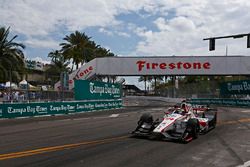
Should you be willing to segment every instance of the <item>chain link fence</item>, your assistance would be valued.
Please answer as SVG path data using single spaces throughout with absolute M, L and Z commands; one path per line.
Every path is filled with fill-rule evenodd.
M 41 91 L 43 90 L 37 91 L 32 91 L 16 89 L 9 90 L 11 89 L 6 89 L 4 90 L 0 90 L 0 103 L 11 103 L 16 102 L 14 103 L 23 102 L 38 102 L 42 101 L 46 102 L 51 101 L 70 101 L 74 100 L 74 92 L 72 91 Z
M 165 88 L 157 89 L 155 93 L 156 95 L 161 96 L 167 97 L 182 98 L 219 98 L 220 96 L 220 87 L 218 82 L 216 81 L 208 81 L 210 82 L 204 81 L 205 82 L 200 81 L 199 83 L 188 83 L 190 84 L 184 83 L 179 83 L 177 88 L 175 85 L 168 86 Z

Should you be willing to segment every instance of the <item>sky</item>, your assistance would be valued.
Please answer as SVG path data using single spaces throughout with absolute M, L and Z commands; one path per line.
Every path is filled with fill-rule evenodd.
M 0 26 L 10 27 L 11 36 L 18 35 L 17 41 L 26 45 L 24 52 L 27 59 L 37 60 L 45 62 L 49 62 L 48 53 L 53 50 L 60 49 L 59 44 L 63 42 L 64 37 L 77 30 L 83 32 L 99 45 L 108 49 L 115 54 L 119 56 L 188 56 L 225 55 L 227 50 L 228 55 L 250 55 L 250 50 L 246 46 L 246 38 L 232 39 L 224 39 L 216 40 L 216 50 L 208 52 L 208 41 L 204 41 L 203 38 L 246 33 L 250 33 L 250 0 L 222 0 L 218 1 L 204 0 L 132 0 L 27 0 L 0 0 Z M 130 84 L 137 83 L 137 79 L 131 79 Z

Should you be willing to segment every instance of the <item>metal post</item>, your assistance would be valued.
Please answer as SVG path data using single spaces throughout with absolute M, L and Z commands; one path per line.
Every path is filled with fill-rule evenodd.
M 172 98 L 175 98 L 175 76 L 172 76 Z
M 13 99 L 12 98 L 12 87 L 11 89 L 12 81 L 12 66 L 11 64 L 10 73 L 10 90 L 9 88 L 10 92 L 10 100 L 11 104 Z

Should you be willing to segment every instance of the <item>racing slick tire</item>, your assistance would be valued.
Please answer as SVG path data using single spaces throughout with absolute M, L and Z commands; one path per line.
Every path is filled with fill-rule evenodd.
M 187 123 L 187 127 L 183 135 L 182 140 L 185 143 L 187 143 L 193 139 L 197 139 L 199 134 L 199 123 L 197 119 L 192 118 L 190 119 L 189 119 Z
M 212 127 L 215 128 L 217 123 L 217 111 L 216 113 L 215 111 L 214 116 L 212 123 Z
M 136 131 L 139 131 L 137 130 L 141 128 L 140 127 L 144 124 L 142 123 L 147 123 L 151 125 L 150 131 L 154 129 L 152 129 L 153 127 L 153 122 L 154 124 L 153 117 L 152 115 L 148 113 L 144 113 L 140 118 L 138 122 L 137 121 L 137 126 L 135 130 L 133 131 L 132 132 L 133 135 Z
M 198 138 L 200 128 L 199 130 L 199 121 L 197 119 L 191 118 L 193 119 L 189 119 L 187 123 L 187 126 L 190 126 L 192 129 L 192 133 L 191 131 L 192 136 L 194 139 Z
M 148 123 L 152 124 L 153 122 L 153 116 L 152 115 L 148 113 L 144 113 L 140 118 L 140 121 L 139 119 L 138 124 L 145 122 Z

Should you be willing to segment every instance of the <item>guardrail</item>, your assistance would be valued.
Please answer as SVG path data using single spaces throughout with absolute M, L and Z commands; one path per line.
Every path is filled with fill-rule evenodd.
M 122 103 L 122 99 L 114 99 L 112 100 L 94 100 L 84 101 L 52 102 L 28 103 L 18 103 L 0 104 L 0 118 L 10 118 L 25 117 L 29 117 L 45 115 L 51 115 L 66 114 L 83 112 L 87 112 L 97 110 L 120 108 L 123 106 Z
M 240 99 L 213 99 L 204 98 L 200 99 L 190 99 L 187 101 L 193 104 L 211 104 L 216 105 L 229 106 L 246 107 L 250 107 L 250 100 Z

